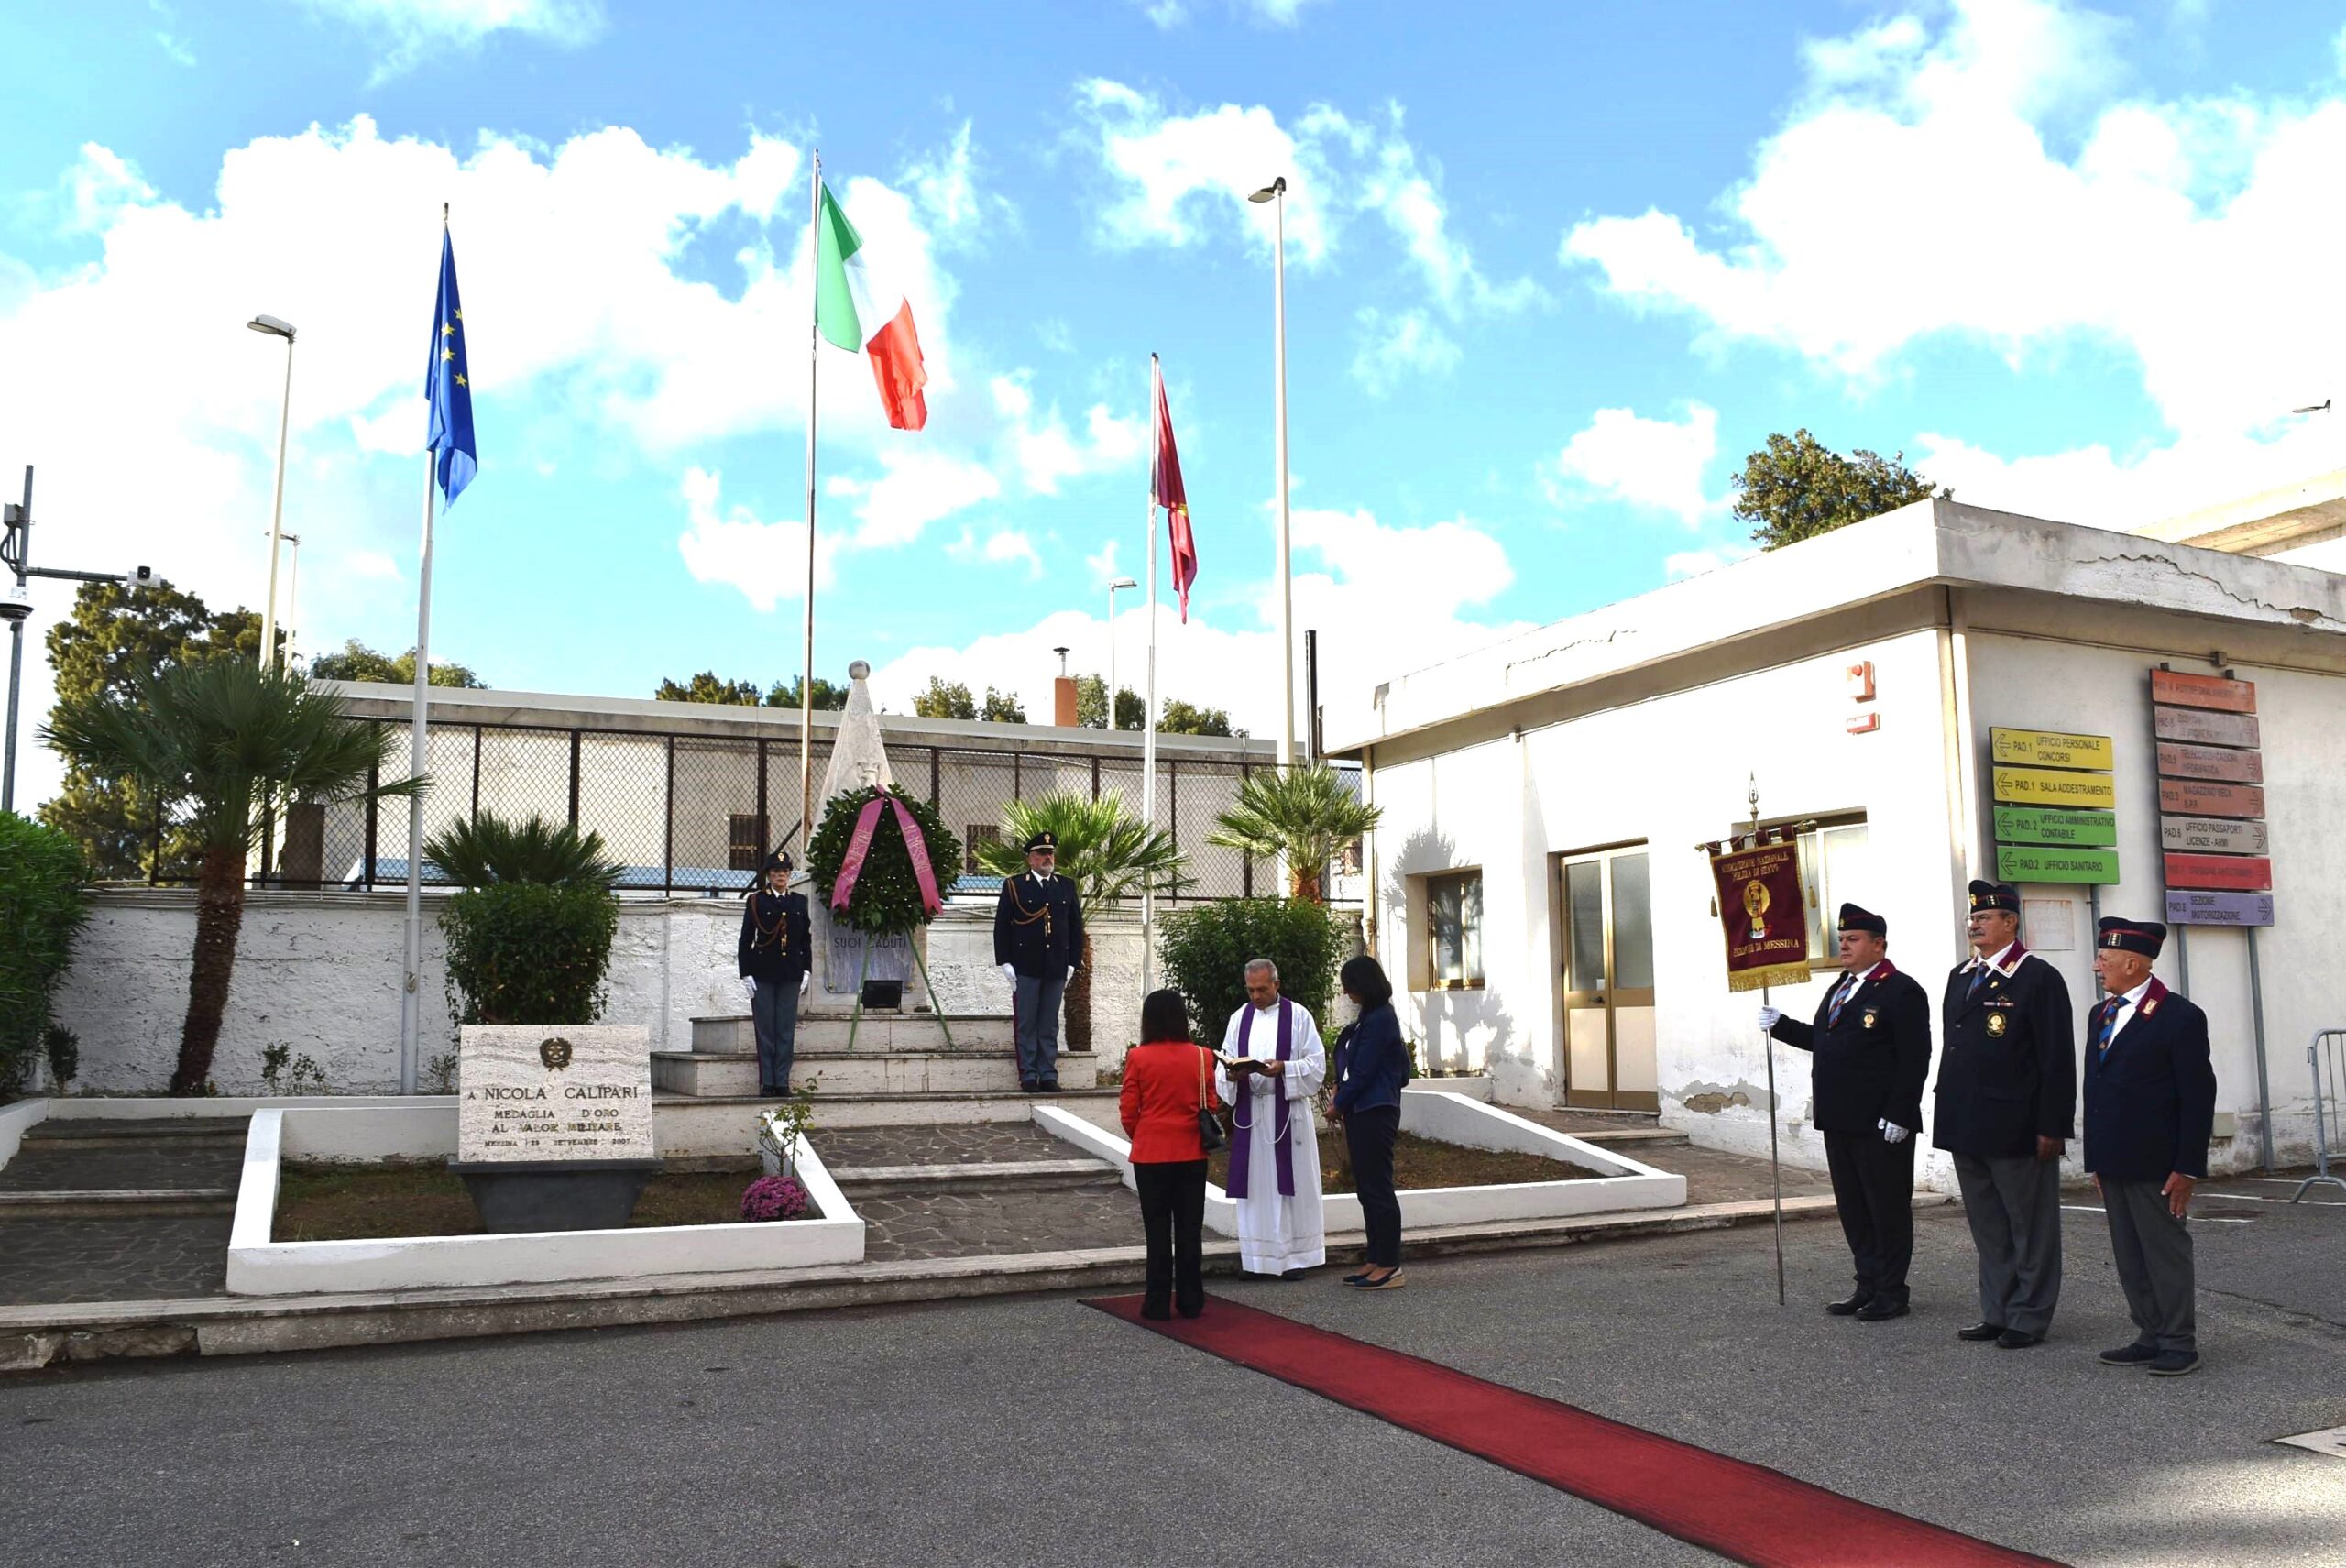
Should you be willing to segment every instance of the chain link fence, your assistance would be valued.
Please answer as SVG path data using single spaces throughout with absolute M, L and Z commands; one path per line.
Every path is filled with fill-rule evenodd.
M 427 743 L 423 838 L 484 812 L 514 821 L 535 816 L 601 834 L 607 855 L 622 864 L 621 892 L 737 894 L 751 885 L 765 851 L 797 822 L 801 779 L 796 742 L 569 727 L 534 727 L 451 719 L 433 724 Z M 1118 800 L 1137 816 L 1144 784 L 1139 759 L 1122 754 L 1042 753 L 893 740 L 888 751 L 896 786 L 926 799 L 965 845 L 958 892 L 989 892 L 995 883 L 977 867 L 975 844 L 998 835 L 1008 805 L 1058 792 Z M 362 890 L 405 885 L 409 802 L 391 799 L 291 808 L 256 861 L 256 886 Z M 1206 842 L 1246 777 L 1274 762 L 1159 756 L 1154 815 L 1185 857 L 1188 881 L 1175 903 L 1279 893 L 1274 863 Z M 378 782 L 408 776 L 411 731 L 405 722 L 383 721 L 391 736 Z M 1340 857 L 1328 885 L 1332 903 L 1357 902 L 1345 872 L 1357 857 Z M 193 873 L 157 854 L 151 882 L 180 881 Z M 812 770 L 818 782 L 828 765 L 829 745 L 813 747 Z M 159 820 L 154 832 L 159 847 L 169 825 Z M 1357 771 L 1339 770 L 1357 788 Z M 427 862 L 423 881 L 440 881 Z

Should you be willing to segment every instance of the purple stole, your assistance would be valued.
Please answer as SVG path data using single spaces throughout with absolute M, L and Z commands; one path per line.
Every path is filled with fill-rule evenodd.
M 1282 1197 L 1295 1195 L 1294 1157 L 1291 1135 L 1291 1110 L 1282 1086 L 1276 1098 L 1274 1129 L 1277 1190 Z M 1242 1200 L 1248 1196 L 1252 1138 L 1250 1123 L 1243 1131 L 1246 1135 L 1233 1140 L 1226 1190 L 1232 1199 Z M 1292 1059 L 1292 1004 L 1285 997 L 1280 998 L 1276 1058 L 1283 1063 Z M 1258 1010 L 1250 1002 L 1243 1011 L 1238 1039 L 1238 1055 L 1247 1056 L 1253 1021 Z M 1251 1085 L 1240 1092 L 1251 1102 Z

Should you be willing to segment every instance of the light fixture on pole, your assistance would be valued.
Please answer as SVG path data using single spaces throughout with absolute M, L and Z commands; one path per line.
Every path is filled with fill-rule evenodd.
M 1117 677 L 1116 669 L 1115 596 L 1120 589 L 1138 587 L 1138 583 L 1133 578 L 1127 576 L 1113 579 L 1108 585 L 1108 658 L 1107 662 L 1108 684 L 1104 728 L 1112 732 L 1117 729 L 1116 713 Z
M 1290 565 L 1284 280 L 1284 199 L 1288 183 L 1283 176 L 1248 196 L 1251 203 L 1275 205 L 1275 460 L 1277 496 L 1277 563 L 1280 608 L 1278 630 L 1281 645 L 1281 729 L 1277 759 L 1282 768 L 1292 766 L 1295 759 L 1294 677 L 1294 645 Z
M 259 658 L 264 667 L 273 666 L 277 660 L 275 640 L 277 582 L 290 413 L 291 379 L 296 329 L 289 323 L 271 315 L 258 314 L 247 323 L 250 331 L 282 338 L 286 345 L 284 386 L 280 410 L 280 427 L 270 531 L 269 584 Z

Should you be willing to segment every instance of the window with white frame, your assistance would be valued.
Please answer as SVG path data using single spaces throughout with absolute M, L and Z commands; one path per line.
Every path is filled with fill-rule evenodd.
M 1799 835 L 1802 873 L 1808 898 L 1809 959 L 1814 964 L 1838 966 L 1836 924 L 1840 904 L 1847 901 L 1876 909 L 1883 900 L 1883 890 L 1876 885 L 1867 823 L 1861 815 L 1820 821 L 1814 828 Z

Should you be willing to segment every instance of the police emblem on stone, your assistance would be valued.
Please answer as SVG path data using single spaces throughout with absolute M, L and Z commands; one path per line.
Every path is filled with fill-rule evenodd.
M 539 1047 L 540 1060 L 550 1070 L 560 1070 L 567 1068 L 573 1058 L 573 1047 L 566 1039 L 555 1036 L 542 1041 Z

